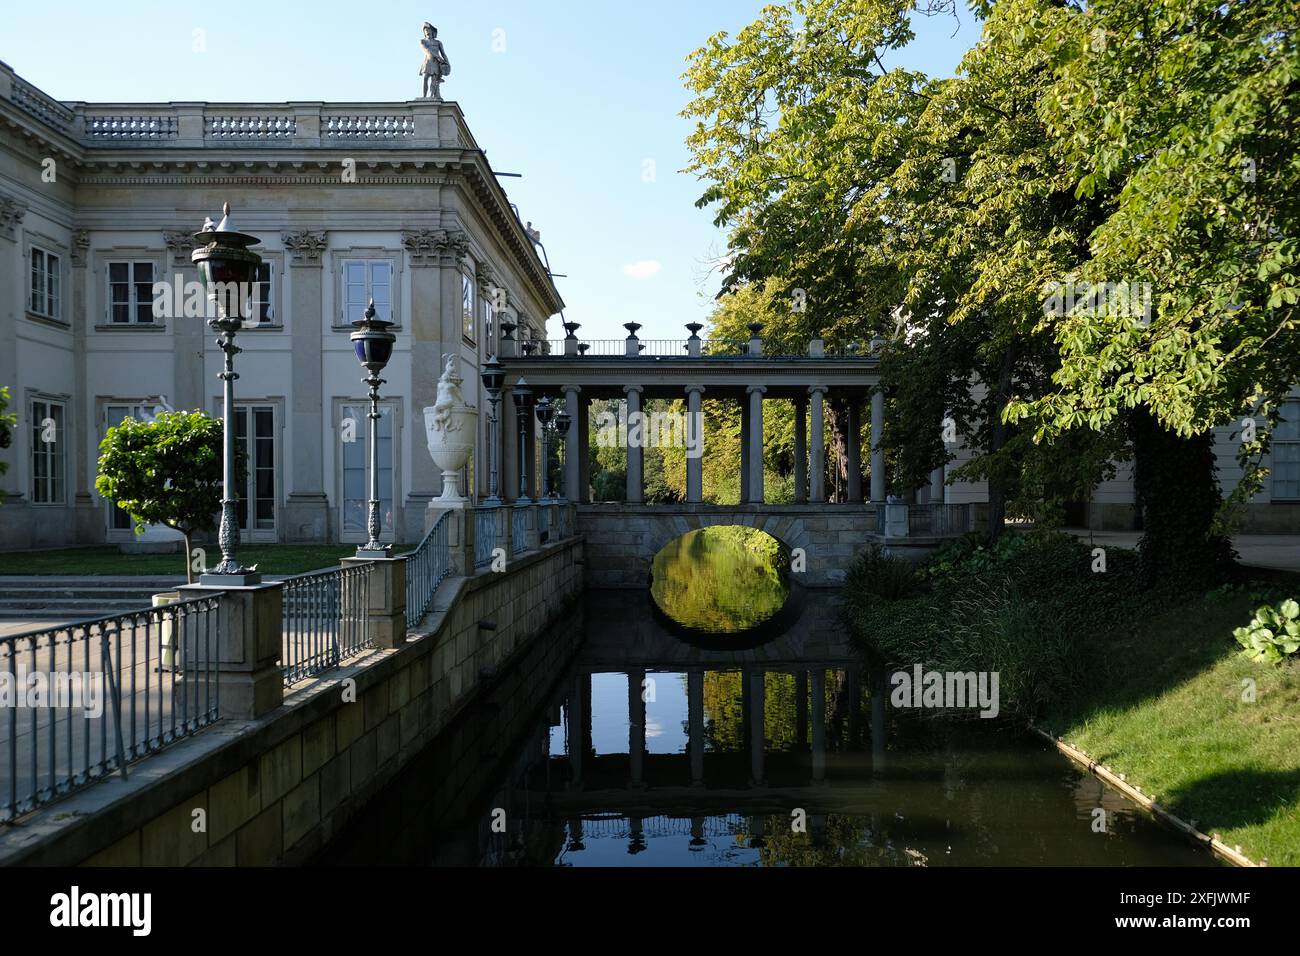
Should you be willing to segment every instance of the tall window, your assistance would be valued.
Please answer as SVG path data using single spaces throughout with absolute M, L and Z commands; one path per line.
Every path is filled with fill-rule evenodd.
M 1300 400 L 1293 399 L 1285 402 L 1282 407 L 1280 419 L 1275 429 L 1271 445 L 1272 463 L 1272 479 L 1271 496 L 1273 500 L 1289 501 L 1300 500 Z
M 344 536 L 363 539 L 367 536 L 369 492 L 368 488 L 369 406 L 364 404 L 346 404 L 341 407 L 341 420 L 351 419 L 356 423 L 354 434 L 355 440 L 342 443 L 342 511 L 341 522 Z M 381 404 L 378 437 L 380 517 L 382 534 L 391 534 L 394 528 L 393 483 L 394 459 L 393 426 L 394 406 Z
M 153 314 L 153 301 L 154 263 L 146 262 L 112 262 L 108 263 L 110 316 L 112 323 L 119 324 L 141 323 L 150 324 L 155 321 Z
M 146 404 L 122 404 L 108 405 L 105 410 L 106 416 L 106 428 L 116 427 L 129 417 L 142 422 L 152 421 L 161 407 L 151 403 Z M 129 530 L 133 527 L 130 517 L 126 511 L 114 505 L 111 507 L 110 530 Z
M 64 458 L 65 436 L 64 432 L 65 410 L 63 404 L 44 400 L 33 400 L 31 404 L 31 422 L 32 478 L 31 499 L 34 504 L 60 504 L 65 502 L 65 465 Z
M 275 324 L 276 320 L 272 304 L 272 264 L 265 261 L 258 265 L 257 278 L 257 296 L 258 324 L 268 325 Z
M 474 334 L 474 281 L 468 274 L 462 274 L 462 311 L 463 333 L 467 339 L 473 340 Z
M 246 455 L 247 481 L 239 489 L 238 515 L 241 531 L 275 531 L 275 416 L 273 406 L 254 405 L 236 407 L 236 442 Z
M 392 289 L 393 263 L 387 260 L 345 260 L 342 265 L 343 273 L 344 324 L 349 324 L 362 319 L 370 299 L 374 299 L 377 316 L 380 320 L 392 321 Z
M 489 355 L 495 354 L 497 350 L 492 302 L 490 297 L 485 296 L 482 303 L 483 325 L 485 340 L 485 353 Z
M 30 294 L 29 309 L 34 314 L 50 318 L 60 318 L 60 257 L 37 248 L 31 248 Z

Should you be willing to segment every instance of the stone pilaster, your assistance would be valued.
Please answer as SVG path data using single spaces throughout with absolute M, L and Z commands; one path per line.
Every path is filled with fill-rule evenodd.
M 642 385 L 628 385 L 623 388 L 627 401 L 627 439 L 626 502 L 631 503 L 641 503 L 643 499 L 643 452 L 645 441 L 645 428 L 641 409 Z
M 687 430 L 686 469 L 687 503 L 698 503 L 702 502 L 702 457 L 704 450 L 704 434 L 702 408 L 702 397 L 705 390 L 702 385 L 688 385 L 686 389 L 687 399 Z
M 580 415 L 585 414 L 585 409 L 581 396 L 582 387 L 575 385 L 564 385 L 563 390 L 565 397 L 565 407 L 571 419 L 571 425 L 564 444 L 564 497 L 573 503 L 581 499 L 581 460 L 587 450 L 579 443 L 579 430 L 577 426 Z
M 884 423 L 884 393 L 878 388 L 871 395 L 871 427 L 870 432 L 871 448 L 870 471 L 870 497 L 872 502 L 883 503 L 886 497 L 886 482 L 885 459 L 883 443 Z
M 763 408 L 763 396 L 767 390 L 765 386 L 751 385 L 746 388 L 749 406 L 748 451 L 748 472 L 749 502 L 762 504 L 764 500 Z
M 810 502 L 826 502 L 826 462 L 824 432 L 825 425 L 824 410 L 824 398 L 828 389 L 824 386 L 813 386 L 809 388 L 810 402 L 810 450 L 809 454 Z
M 286 274 L 292 285 L 292 308 L 289 320 L 291 350 L 292 401 L 289 413 L 292 419 L 293 453 L 290 468 L 290 486 L 285 509 L 286 539 L 291 542 L 326 541 L 334 539 L 328 496 L 322 445 L 326 435 L 337 434 L 331 426 L 322 433 L 322 419 L 334 413 L 324 394 L 323 375 L 323 340 L 333 324 L 324 314 L 322 258 L 329 240 L 325 232 L 305 230 L 283 233 L 282 240 L 288 258 Z

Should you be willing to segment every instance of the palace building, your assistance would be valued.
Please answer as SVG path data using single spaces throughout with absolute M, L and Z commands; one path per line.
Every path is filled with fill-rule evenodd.
M 127 516 L 93 490 L 99 444 L 108 428 L 127 417 L 148 418 L 161 409 L 198 409 L 221 415 L 221 352 L 203 318 L 157 314 L 154 283 L 196 283 L 192 236 L 229 201 L 239 229 L 260 238 L 259 312 L 238 335 L 238 437 L 247 454 L 247 487 L 240 489 L 241 538 L 251 542 L 365 541 L 366 389 L 348 336 L 370 299 L 398 336 L 393 359 L 384 374 L 380 475 L 384 540 L 419 541 L 428 501 L 441 491 L 441 476 L 426 449 L 423 408 L 433 405 L 444 354 L 458 356 L 467 399 L 486 409 L 478 372 L 508 320 L 518 326 L 517 339 L 544 342 L 546 320 L 564 306 L 545 265 L 455 102 L 431 99 L 381 103 L 70 103 L 55 101 L 0 62 L 0 339 L 0 379 L 20 420 L 7 456 L 0 550 L 136 540 Z M 469 465 L 468 486 L 486 493 L 486 468 Z M 479 415 L 479 462 L 483 462 L 488 415 Z M 151 528 L 144 541 L 172 540 L 175 534 Z

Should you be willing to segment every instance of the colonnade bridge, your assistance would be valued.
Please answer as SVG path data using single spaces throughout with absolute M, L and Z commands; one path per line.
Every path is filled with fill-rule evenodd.
M 852 556 L 875 537 L 905 554 L 923 554 L 941 539 L 975 529 L 985 517 L 980 505 L 943 503 L 944 469 L 936 469 L 928 486 L 910 494 L 907 502 L 886 502 L 883 393 L 880 388 L 878 344 L 830 350 L 815 337 L 799 355 L 766 352 L 758 325 L 748 340 L 703 340 L 693 323 L 689 339 L 641 341 L 634 322 L 625 341 L 579 342 L 570 323 L 568 338 L 553 342 L 517 342 L 506 327 L 499 358 L 505 369 L 498 456 L 506 501 L 551 494 L 578 503 L 578 530 L 588 538 L 588 583 L 597 586 L 644 587 L 653 555 L 672 539 L 690 530 L 711 525 L 746 525 L 762 529 L 791 549 L 802 548 L 808 562 L 804 584 L 825 587 L 839 582 Z M 646 436 L 658 423 L 642 414 L 646 402 L 657 399 L 685 401 L 686 497 L 680 504 L 646 504 L 643 480 Z M 703 501 L 703 456 L 709 452 L 701 424 L 704 399 L 736 402 L 740 412 L 739 505 L 711 505 Z M 625 500 L 614 504 L 591 502 L 589 406 L 602 399 L 627 402 L 619 438 L 627 456 Z M 517 408 L 515 392 L 525 388 L 534 407 L 541 399 L 562 400 L 573 426 L 564 445 L 563 488 L 540 488 L 535 460 L 520 469 L 520 449 L 534 447 L 539 427 L 536 417 Z M 766 401 L 791 400 L 795 411 L 793 503 L 775 504 L 763 501 L 763 420 Z M 833 399 L 847 411 L 844 424 L 847 479 L 841 501 L 830 502 L 827 488 L 826 403 Z M 870 414 L 869 479 L 864 489 L 860 435 L 863 414 Z

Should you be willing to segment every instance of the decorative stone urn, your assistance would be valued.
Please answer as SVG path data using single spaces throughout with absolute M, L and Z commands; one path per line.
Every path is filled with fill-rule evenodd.
M 445 353 L 445 368 L 438 382 L 436 404 L 423 409 L 428 450 L 434 462 L 441 470 L 443 482 L 442 494 L 430 503 L 430 508 L 449 508 L 464 507 L 468 500 L 460 491 L 460 472 L 466 464 L 475 447 L 477 409 L 464 401 L 460 389 L 463 379 L 457 372 L 457 358 Z

